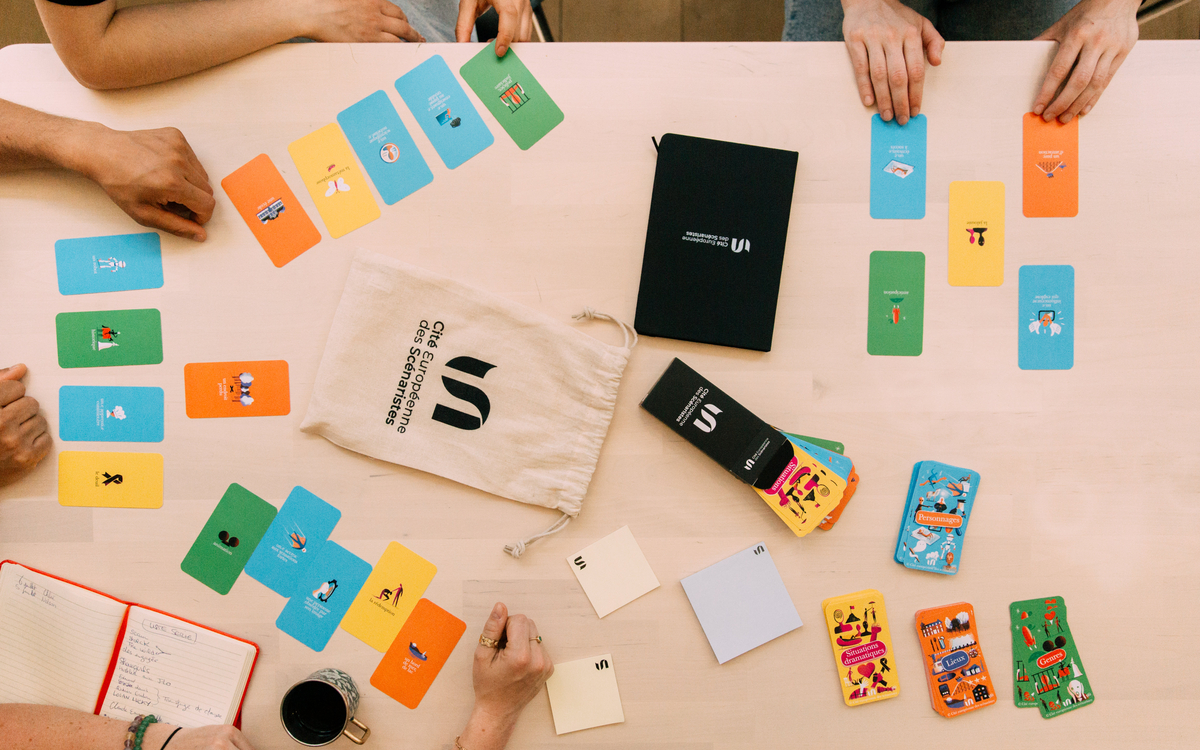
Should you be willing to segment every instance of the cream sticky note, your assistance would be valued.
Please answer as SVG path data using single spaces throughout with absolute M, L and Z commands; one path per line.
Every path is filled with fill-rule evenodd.
M 338 238 L 380 217 L 380 210 L 373 197 L 369 186 L 344 136 L 336 124 L 330 124 L 290 144 L 288 149 L 300 175 L 332 237 Z
M 571 568 L 592 604 L 598 616 L 602 618 L 626 604 L 659 587 L 659 583 L 627 525 L 590 545 L 578 553 L 567 558 Z
M 546 684 L 557 735 L 594 727 L 625 722 L 611 653 L 599 656 L 555 665 L 554 672 Z
M 397 542 L 391 542 L 379 560 L 342 621 L 341 628 L 381 652 L 386 653 L 437 572 L 436 566 Z
M 161 454 L 151 453 L 64 451 L 59 454 L 59 503 L 65 506 L 136 508 L 161 508 L 163 500 L 163 458 Z
M 1003 284 L 1004 272 L 1004 240 L 1005 198 L 1004 183 L 999 181 L 955 181 L 950 184 L 949 195 L 948 279 L 951 286 L 999 286 Z

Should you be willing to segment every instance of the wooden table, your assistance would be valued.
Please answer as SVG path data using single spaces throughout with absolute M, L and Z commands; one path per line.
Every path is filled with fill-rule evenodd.
M 924 111 L 929 117 L 928 214 L 922 221 L 872 221 L 868 216 L 869 114 L 858 102 L 844 48 L 835 44 L 524 45 L 519 52 L 567 114 L 564 124 L 524 153 L 486 116 L 497 143 L 457 170 L 446 170 L 422 134 L 415 135 L 435 181 L 347 237 L 323 242 L 281 270 L 272 266 L 222 191 L 204 245 L 163 236 L 166 285 L 160 290 L 65 298 L 56 292 L 55 239 L 139 231 L 97 188 L 75 176 L 46 172 L 0 176 L 0 291 L 5 329 L 0 360 L 30 364 L 28 387 L 56 427 L 58 386 L 66 384 L 158 385 L 167 391 L 166 441 L 156 445 L 57 444 L 56 449 L 161 450 L 166 462 L 166 503 L 157 511 L 63 508 L 56 501 L 56 457 L 0 496 L 0 559 L 9 558 L 256 640 L 263 651 L 245 706 L 245 730 L 257 748 L 294 748 L 276 718 L 282 690 L 318 667 L 348 669 L 365 691 L 360 717 L 375 730 L 370 747 L 448 747 L 470 711 L 472 641 L 494 600 L 535 617 L 555 661 L 613 653 L 626 723 L 555 738 L 547 698 L 536 698 L 521 719 L 512 747 L 666 748 L 901 747 L 1193 747 L 1200 722 L 1197 561 L 1200 557 L 1200 444 L 1195 303 L 1200 267 L 1195 216 L 1200 190 L 1200 42 L 1139 43 L 1081 132 L 1080 214 L 1076 219 L 1025 219 L 1021 214 L 1021 123 L 1053 50 L 1049 43 L 952 43 L 927 82 Z M 514 561 L 501 545 L 551 521 L 555 515 L 353 453 L 298 431 L 354 247 L 383 251 L 566 320 L 586 304 L 632 321 L 655 161 L 651 136 L 675 132 L 797 150 L 800 159 L 773 351 L 767 354 L 644 338 L 629 363 L 607 444 L 579 520 Z M 245 577 L 223 598 L 182 573 L 178 565 L 216 501 L 233 481 L 277 504 L 300 484 L 344 510 L 332 538 L 372 563 L 396 539 L 439 566 L 427 597 L 468 622 L 467 634 L 418 710 L 403 708 L 367 684 L 380 655 L 342 630 L 318 654 L 273 628 L 284 600 Z M 457 70 L 475 46 L 284 45 L 188 79 L 131 91 L 96 94 L 75 84 L 48 46 L 13 46 L 0 51 L 0 98 L 123 129 L 178 125 L 205 165 L 214 183 L 260 152 L 269 154 L 315 219 L 285 147 L 376 89 L 386 90 L 412 133 L 420 132 L 391 83 L 435 52 Z M 797 540 L 748 489 L 637 406 L 673 356 L 679 356 L 765 419 L 797 431 L 843 441 L 862 476 L 861 489 L 836 529 Z M 805 624 L 801 629 L 719 667 L 677 581 L 760 540 L 767 543 Z M 1049 721 L 1012 705 L 1008 602 L 1061 594 L 1098 697 L 1095 705 Z M 924 458 L 975 468 L 983 477 L 965 568 L 953 578 L 908 571 L 890 559 L 911 466 Z M 973 603 L 1001 699 L 996 706 L 947 722 L 930 710 L 913 621 L 916 609 L 964 600 Z M 843 706 L 819 604 L 823 598 L 869 587 L 885 593 L 903 693 L 895 700 L 852 709 Z M 1074 370 L 1045 373 L 1017 369 L 1014 317 L 1018 265 L 1065 262 L 1075 266 L 1078 327 Z M 163 313 L 166 357 L 160 366 L 65 371 L 56 366 L 54 315 L 63 311 L 157 306 Z M 999 288 L 950 288 L 946 282 L 947 191 L 950 180 L 1003 180 L 1007 187 L 1007 277 Z M 870 357 L 865 346 L 868 254 L 875 249 L 918 250 L 927 255 L 925 354 L 917 358 Z M 190 420 L 183 413 L 184 363 L 276 358 L 291 365 L 292 414 L 278 419 Z M 663 586 L 600 622 L 570 572 L 566 556 L 628 523 Z M 586 331 L 615 344 L 616 330 L 593 322 Z

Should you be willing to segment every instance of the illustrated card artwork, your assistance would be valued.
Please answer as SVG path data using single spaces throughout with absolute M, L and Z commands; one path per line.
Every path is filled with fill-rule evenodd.
M 55 253 L 59 291 L 64 295 L 161 288 L 164 284 L 160 238 L 157 232 L 57 240 L 55 244 Z
M 497 57 L 494 42 L 485 47 L 460 68 L 460 74 L 500 124 L 522 150 L 528 149 L 564 120 L 563 113 L 517 55 L 511 46 L 502 57 Z
M 612 654 L 603 654 L 594 657 L 568 662 L 555 664 L 553 673 L 546 683 L 547 690 L 557 735 L 610 724 L 623 723 L 624 717 Z
M 910 569 L 950 575 L 956 574 L 961 566 L 966 532 L 979 487 L 980 475 L 974 471 L 933 461 L 923 461 L 918 464 L 914 484 L 906 501 L 900 527 L 897 560 Z
M 299 576 L 298 586 L 290 592 L 290 599 L 275 622 L 278 628 L 315 651 L 322 651 L 336 630 L 346 612 L 371 572 L 371 565 L 335 542 L 328 541 L 316 552 L 312 561 Z
M 395 82 L 396 89 L 447 167 L 453 170 L 494 143 L 493 136 L 440 55 L 434 55 Z
M 336 239 L 380 217 L 380 210 L 347 142 L 336 124 L 331 123 L 289 144 L 288 149 L 302 181 L 307 188 L 331 236 Z
M 1021 370 L 1064 370 L 1073 368 L 1075 319 L 1074 312 L 1075 275 L 1073 267 L 1068 265 L 1044 266 L 1026 265 L 1019 268 L 1018 310 L 1018 363 Z
M 437 571 L 436 566 L 397 542 L 392 541 L 387 547 L 341 623 L 341 628 L 381 652 L 386 652 L 418 603 Z
M 421 599 L 405 623 L 371 677 L 371 684 L 408 708 L 415 709 L 420 703 L 465 631 L 465 623 L 426 599 Z
M 877 590 L 870 589 L 825 600 L 822 605 L 845 702 L 849 707 L 896 697 L 900 690 L 893 649 L 882 595 Z
M 856 491 L 859 481 L 859 476 L 853 467 L 847 480 L 847 486 L 840 504 L 824 518 L 819 527 L 824 530 L 829 530 L 836 524 Z
M 263 540 L 247 563 L 245 569 L 248 575 L 282 596 L 290 596 L 311 562 L 318 554 L 341 517 L 341 511 L 302 487 L 296 486 L 290 493 L 268 529 Z
M 160 364 L 163 358 L 162 326 L 159 311 L 155 309 L 135 309 L 86 312 L 60 313 L 55 318 L 59 366 L 65 368 L 102 367 L 128 365 Z
M 1004 183 L 997 181 L 954 181 L 949 186 L 948 277 L 950 286 L 1001 286 L 1004 278 L 1004 256 L 1005 196 Z
M 235 483 L 230 485 L 218 503 L 181 564 L 181 570 L 223 596 L 228 594 L 277 513 L 274 506 Z
M 321 235 L 267 154 L 260 154 L 222 180 L 220 184 L 275 267 L 282 267 L 321 241 Z
M 790 438 L 785 438 L 792 444 L 793 455 L 774 483 L 765 489 L 754 487 L 755 491 L 797 536 L 805 536 L 816 528 L 843 500 L 847 481 L 821 462 L 811 456 Z
M 1078 181 L 1079 177 L 1078 146 L 1079 117 L 1064 124 L 1055 119 L 1047 123 L 1038 115 L 1027 113 L 1023 119 L 1023 214 L 1027 217 L 1075 217 L 1078 213 Z
M 924 658 L 923 666 L 930 691 L 932 706 L 936 712 L 949 718 L 993 704 L 997 701 L 995 684 L 987 667 L 979 640 L 973 607 L 966 602 L 918 611 L 915 615 L 916 628 Z
M 927 121 L 924 115 L 915 116 L 902 126 L 895 120 L 885 121 L 876 113 L 871 120 L 871 149 L 870 216 L 875 219 L 923 219 L 926 211 L 926 159 Z
M 164 391 L 157 387 L 110 386 L 62 386 L 59 391 L 59 437 L 66 441 L 122 442 L 161 442 L 164 435 Z
M 1095 696 L 1067 620 L 1066 607 L 1062 597 L 1047 597 L 1040 600 L 1026 600 L 1009 605 L 1014 634 L 1020 633 L 1014 640 L 1013 652 L 1018 688 L 1025 703 L 1032 700 L 1044 718 L 1050 718 L 1094 703 Z
M 433 181 L 432 173 L 385 92 L 380 90 L 339 113 L 336 119 L 386 204 L 392 205 Z
M 585 548 L 576 554 L 567 556 L 568 563 L 592 604 L 598 616 L 602 618 L 645 594 L 659 587 L 659 582 L 628 527 L 625 526 Z
M 201 418 L 269 416 L 287 415 L 290 411 L 290 389 L 288 363 L 282 360 L 266 361 L 245 361 L 210 363 L 191 363 L 184 366 L 185 405 L 188 418 Z
M 870 355 L 919 356 L 923 348 L 923 332 L 925 257 L 923 253 L 898 251 L 875 251 L 870 254 L 867 348 Z
M 65 451 L 59 453 L 58 493 L 60 505 L 86 507 L 141 508 L 160 508 L 163 501 L 163 456 L 155 453 L 137 453 Z

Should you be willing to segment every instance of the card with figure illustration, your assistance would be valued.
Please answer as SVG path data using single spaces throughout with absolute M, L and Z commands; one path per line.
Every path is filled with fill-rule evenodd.
M 875 219 L 923 219 L 926 212 L 926 157 L 927 121 L 925 115 L 917 115 L 901 126 L 896 120 L 885 121 L 876 113 L 871 119 L 871 149 L 870 216 Z
M 267 531 L 263 540 L 244 567 L 248 575 L 282 596 L 290 596 L 298 581 L 327 540 L 341 517 L 341 511 L 302 487 L 297 486 L 292 489 Z
M 882 594 L 877 590 L 869 589 L 850 594 L 826 599 L 822 605 L 845 703 L 850 707 L 896 697 L 900 691 L 895 665 L 895 654 L 892 644 Z
M 919 356 L 923 349 L 923 329 L 925 274 L 925 254 L 918 252 L 896 251 L 875 251 L 870 254 L 868 294 L 867 348 L 870 355 L 903 356 Z
M 1005 183 L 998 181 L 954 181 L 949 185 L 948 276 L 950 286 L 1001 286 L 1004 278 Z
M 372 685 L 408 708 L 416 709 L 459 641 L 466 627 L 464 622 L 426 599 L 421 599 L 392 643 L 370 679 Z
M 299 175 L 309 192 L 332 238 L 336 239 L 380 217 L 380 210 L 345 138 L 337 125 L 331 123 L 289 144 L 288 149 Z
M 110 386 L 62 386 L 59 391 L 59 438 L 65 441 L 122 442 L 162 442 L 164 434 L 164 391 L 157 387 Z
M 435 565 L 397 542 L 389 543 L 362 589 L 358 594 L 342 622 L 341 628 L 378 651 L 386 652 L 422 597 L 438 570 Z
M 970 516 L 973 510 L 980 481 L 978 472 L 933 461 L 922 461 L 915 468 L 915 481 L 906 500 L 897 545 L 897 561 L 911 569 L 950 575 L 956 574 L 961 567 L 965 537 Z
M 1056 596 L 1013 603 L 1010 607 L 1013 634 L 1014 683 L 1019 693 L 1018 705 L 1033 703 L 1044 718 L 1050 718 L 1090 704 L 1096 700 L 1067 620 L 1065 601 Z
M 216 506 L 181 564 L 182 571 L 222 595 L 228 594 L 262 539 L 277 512 L 275 507 L 238 484 L 230 485 Z
M 290 392 L 288 362 L 281 360 L 267 361 L 245 361 L 206 363 L 189 363 L 184 366 L 185 407 L 188 418 L 203 418 L 277 416 L 290 414 Z
M 1046 122 L 1041 116 L 1027 112 L 1023 118 L 1023 214 L 1027 217 L 1075 217 L 1078 213 L 1078 183 L 1079 177 L 1078 146 L 1079 117 L 1074 118 L 1064 125 L 1056 119 Z
M 785 438 L 792 447 L 792 456 L 774 482 L 766 488 L 754 487 L 755 492 L 797 536 L 805 536 L 819 526 L 823 519 L 843 501 L 847 481 L 819 460 L 814 458 L 793 438 Z M 824 454 L 837 455 L 823 449 L 817 449 Z
M 386 204 L 392 205 L 433 181 L 433 175 L 386 93 L 379 90 L 338 114 L 337 119 L 345 135 Z
M 936 712 L 948 718 L 997 703 L 996 687 L 985 661 L 979 640 L 974 610 L 970 604 L 963 602 L 918 611 L 915 615 L 915 625 L 924 658 L 923 665 L 931 697 L 931 704 Z
M 660 584 L 628 526 L 624 526 L 573 555 L 568 555 L 567 561 L 600 619 L 658 587 Z
M 298 585 L 290 593 L 290 598 L 276 621 L 276 627 L 316 651 L 322 651 L 337 629 L 342 619 L 371 572 L 371 565 L 335 542 L 327 541 L 315 554 L 309 565 L 298 577 Z
M 528 149 L 563 121 L 565 115 L 517 55 L 511 46 L 502 57 L 496 57 L 494 41 L 482 49 L 459 70 L 463 78 L 522 151 Z
M 1019 268 L 1018 311 L 1018 363 L 1021 370 L 1064 370 L 1073 368 L 1075 318 L 1074 313 L 1075 276 L 1073 267 L 1068 265 L 1026 265 Z
M 602 654 L 589 658 L 554 664 L 554 672 L 546 683 L 556 734 L 560 735 L 584 729 L 625 722 L 615 671 L 614 660 L 612 654 Z
M 64 295 L 161 288 L 164 284 L 160 237 L 156 232 L 57 240 L 54 244 L 59 292 Z
M 494 138 L 441 55 L 434 55 L 395 81 L 395 88 L 436 150 L 447 168 L 453 170 L 493 144 Z
M 55 319 L 59 365 L 63 368 L 101 367 L 131 365 L 161 364 L 163 357 L 163 343 L 161 318 L 158 309 L 134 309 L 85 312 L 59 313 Z
M 221 185 L 236 209 L 274 265 L 281 268 L 321 241 L 321 235 L 268 155 L 260 154 L 222 180 Z
M 60 505 L 84 507 L 137 508 L 161 508 L 163 501 L 163 456 L 156 453 L 91 452 L 87 451 L 64 451 L 59 453 L 58 495 Z

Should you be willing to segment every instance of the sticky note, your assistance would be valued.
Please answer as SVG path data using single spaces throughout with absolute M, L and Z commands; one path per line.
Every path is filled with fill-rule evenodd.
M 594 657 L 557 664 L 546 685 L 557 735 L 610 724 L 623 723 L 624 717 L 612 655 L 604 654 Z
M 659 587 L 659 582 L 628 527 L 625 526 L 585 548 L 576 554 L 568 556 L 568 563 L 595 609 L 598 616 L 602 618 L 626 604 Z

